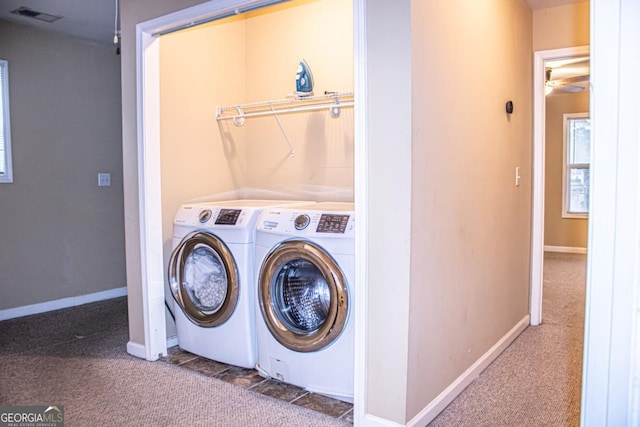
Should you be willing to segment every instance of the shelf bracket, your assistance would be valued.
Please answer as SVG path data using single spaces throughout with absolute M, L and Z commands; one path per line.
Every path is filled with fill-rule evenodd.
M 340 105 L 339 96 L 335 95 L 337 96 L 334 96 L 334 100 L 336 105 L 329 108 L 330 116 L 333 118 L 337 118 L 339 117 L 341 113 L 341 109 Z
M 238 127 L 243 126 L 245 122 L 245 118 L 243 116 L 244 114 L 241 108 L 238 106 L 236 108 L 238 115 L 233 117 L 233 121 L 234 125 Z
M 290 149 L 290 156 L 293 157 L 295 156 L 295 151 L 291 143 L 287 133 L 282 124 L 278 115 L 275 111 L 273 104 L 270 105 L 271 109 L 276 120 L 285 139 Z

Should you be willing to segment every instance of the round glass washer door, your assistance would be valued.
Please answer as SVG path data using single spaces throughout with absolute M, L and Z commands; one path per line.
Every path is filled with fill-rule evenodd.
M 290 240 L 281 243 L 270 251 L 262 264 L 259 276 L 259 302 L 264 321 L 275 339 L 289 349 L 300 352 L 308 352 L 317 351 L 331 344 L 341 334 L 347 320 L 349 304 L 347 283 L 341 270 L 333 258 L 320 247 L 311 242 L 298 240 Z
M 189 319 L 197 325 L 205 327 L 215 327 L 226 321 L 232 314 L 237 304 L 239 289 L 239 281 L 236 263 L 229 249 L 222 241 L 212 234 L 206 232 L 196 231 L 185 236 L 172 253 L 169 263 L 168 276 L 170 287 L 174 298 Z

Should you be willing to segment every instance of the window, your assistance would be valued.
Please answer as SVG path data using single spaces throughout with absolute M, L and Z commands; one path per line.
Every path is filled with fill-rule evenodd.
M 563 218 L 587 218 L 589 205 L 590 161 L 590 120 L 589 113 L 572 113 L 563 115 L 564 123 L 564 139 L 563 200 Z
M 13 180 L 12 175 L 11 152 L 10 123 L 9 112 L 9 107 L 8 64 L 6 60 L 0 60 L 0 183 L 11 183 Z

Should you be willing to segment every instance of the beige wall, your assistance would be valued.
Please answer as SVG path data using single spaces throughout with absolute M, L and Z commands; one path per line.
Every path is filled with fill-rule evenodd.
M 163 233 L 166 239 L 171 237 L 173 216 L 183 201 L 216 193 L 230 191 L 243 186 L 246 148 L 243 126 L 234 135 L 230 136 L 220 130 L 215 118 L 216 106 L 243 102 L 245 98 L 246 27 L 245 20 L 240 17 L 234 17 L 160 37 L 160 114 L 162 181 Z
M 311 68 L 314 79 L 314 94 L 321 95 L 326 91 L 341 92 L 353 90 L 353 3 L 345 0 L 306 0 L 287 3 L 249 15 L 247 22 L 247 81 L 247 102 L 280 99 L 295 91 L 295 73 L 299 61 L 304 58 Z M 344 108 L 339 118 L 332 118 L 328 112 L 321 112 L 281 115 L 280 119 L 295 150 L 295 156 L 290 156 L 287 143 L 273 116 L 253 119 L 246 124 L 247 165 L 244 173 L 248 187 L 290 192 L 298 197 L 325 200 L 353 201 L 353 126 L 353 108 Z M 234 127 L 230 122 L 225 122 L 228 127 Z
M 319 200 L 353 200 L 353 108 L 343 108 L 340 118 L 331 118 L 328 111 L 278 115 L 295 152 L 293 156 L 274 116 L 246 119 L 244 126 L 235 126 L 231 120 L 215 122 L 215 107 L 282 99 L 295 91 L 295 74 L 299 61 L 303 58 L 310 64 L 315 81 L 314 94 L 322 94 L 326 91 L 353 91 L 353 18 L 351 2 L 342 0 L 305 0 L 284 4 L 161 37 L 161 87 L 163 182 L 163 212 L 166 218 L 165 227 L 170 233 L 170 220 L 181 201 L 233 190 Z M 325 30 L 330 21 L 332 31 Z
M 590 44 L 589 16 L 590 10 L 589 11 L 590 4 L 588 1 L 558 7 L 536 10 L 533 14 L 533 51 L 580 46 L 585 46 Z
M 124 228 L 123 224 L 121 134 L 120 59 L 115 50 L 97 46 L 88 42 L 3 21 L 0 26 L 0 57 L 9 61 L 13 167 L 14 183 L 0 185 L 0 203 L 3 209 L 0 218 L 0 272 L 0 310 L 125 287 Z M 97 188 L 97 172 L 110 172 L 112 186 Z
M 407 421 L 414 417 L 529 313 L 532 135 L 532 13 L 525 0 L 469 2 L 464 0 L 427 2 L 414 0 L 412 4 L 412 51 L 413 99 L 411 269 L 411 291 L 409 307 L 409 329 Z M 509 99 L 514 102 L 514 114 L 505 114 L 505 104 Z M 515 167 L 520 167 L 521 183 L 517 188 L 514 181 Z
M 562 218 L 563 147 L 563 113 L 581 113 L 589 111 L 589 91 L 578 93 L 552 94 L 546 97 L 545 148 L 545 216 L 544 245 L 549 246 L 587 248 L 588 223 L 587 219 L 567 218 Z
M 381 0 L 367 2 L 367 37 L 368 141 L 366 150 L 367 174 L 368 247 L 367 386 L 366 413 L 381 419 L 404 425 L 414 417 L 528 314 L 530 239 L 532 123 L 531 97 L 532 67 L 532 14 L 525 1 L 509 2 L 494 1 L 474 6 L 467 2 L 435 2 L 405 1 L 389 3 Z M 515 112 L 510 118 L 504 113 L 505 102 L 510 99 L 515 103 Z M 521 167 L 521 187 L 514 187 L 515 166 Z

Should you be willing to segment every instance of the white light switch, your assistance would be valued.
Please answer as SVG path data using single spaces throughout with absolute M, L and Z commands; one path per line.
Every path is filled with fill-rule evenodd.
M 102 187 L 109 186 L 111 185 L 110 178 L 110 173 L 98 173 L 98 186 Z
M 516 167 L 515 172 L 515 186 L 518 187 L 520 183 L 520 167 Z

